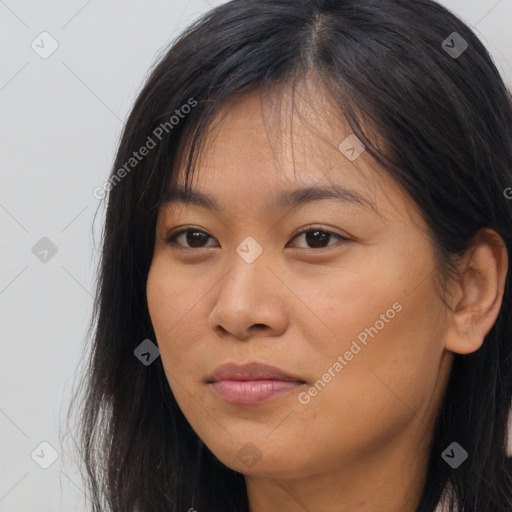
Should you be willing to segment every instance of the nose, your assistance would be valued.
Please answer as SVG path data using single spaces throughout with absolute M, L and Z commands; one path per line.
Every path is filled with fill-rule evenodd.
M 248 263 L 235 253 L 232 267 L 222 279 L 218 286 L 216 299 L 208 319 L 209 328 L 219 337 L 232 337 L 242 340 L 247 340 L 254 336 L 280 336 L 286 329 L 288 321 L 288 308 L 286 308 L 287 288 L 280 280 L 275 270 L 271 269 L 268 260 L 261 256 L 251 263 Z

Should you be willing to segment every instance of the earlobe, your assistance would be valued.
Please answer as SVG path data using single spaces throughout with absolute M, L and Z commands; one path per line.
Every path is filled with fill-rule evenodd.
M 475 237 L 473 245 L 468 251 L 459 268 L 460 278 L 454 285 L 452 308 L 449 312 L 449 326 L 446 337 L 445 348 L 455 353 L 464 354 L 475 352 L 482 346 L 484 339 L 496 321 L 501 307 L 508 266 L 508 254 L 502 238 L 493 230 L 486 228 L 479 231 Z

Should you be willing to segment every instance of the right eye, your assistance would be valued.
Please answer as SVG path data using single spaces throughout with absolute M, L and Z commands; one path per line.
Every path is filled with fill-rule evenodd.
M 202 248 L 206 246 L 202 245 L 208 238 L 213 238 L 206 233 L 200 230 L 188 228 L 189 229 L 184 229 L 172 234 L 165 238 L 165 242 L 172 246 L 177 246 L 182 249 L 187 249 Z M 185 246 L 177 241 L 181 236 L 186 235 L 184 239 L 189 246 Z

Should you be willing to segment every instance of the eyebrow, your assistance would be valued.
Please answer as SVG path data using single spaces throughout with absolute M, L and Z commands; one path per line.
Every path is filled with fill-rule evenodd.
M 327 186 L 316 186 L 302 187 L 294 190 L 281 192 L 277 197 L 271 197 L 268 207 L 272 209 L 295 208 L 316 201 L 330 199 L 345 203 L 357 204 L 367 210 L 371 210 L 378 214 L 378 212 L 373 202 L 366 197 L 353 190 L 348 189 L 338 185 L 334 184 Z M 190 189 L 187 195 L 183 187 L 176 186 L 165 192 L 161 205 L 166 206 L 177 203 L 192 204 L 200 206 L 218 212 L 224 211 L 219 205 L 215 198 L 207 194 L 196 189 Z

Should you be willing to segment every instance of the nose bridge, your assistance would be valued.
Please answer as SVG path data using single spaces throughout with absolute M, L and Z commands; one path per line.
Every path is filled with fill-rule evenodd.
M 260 297 L 261 294 L 265 295 L 265 290 L 268 277 L 272 274 L 267 267 L 268 265 L 267 257 L 268 253 L 253 237 L 246 237 L 236 248 L 230 261 L 231 268 L 224 280 L 222 287 L 229 294 L 229 298 L 240 301 L 258 301 L 259 297 L 268 300 L 268 297 Z

